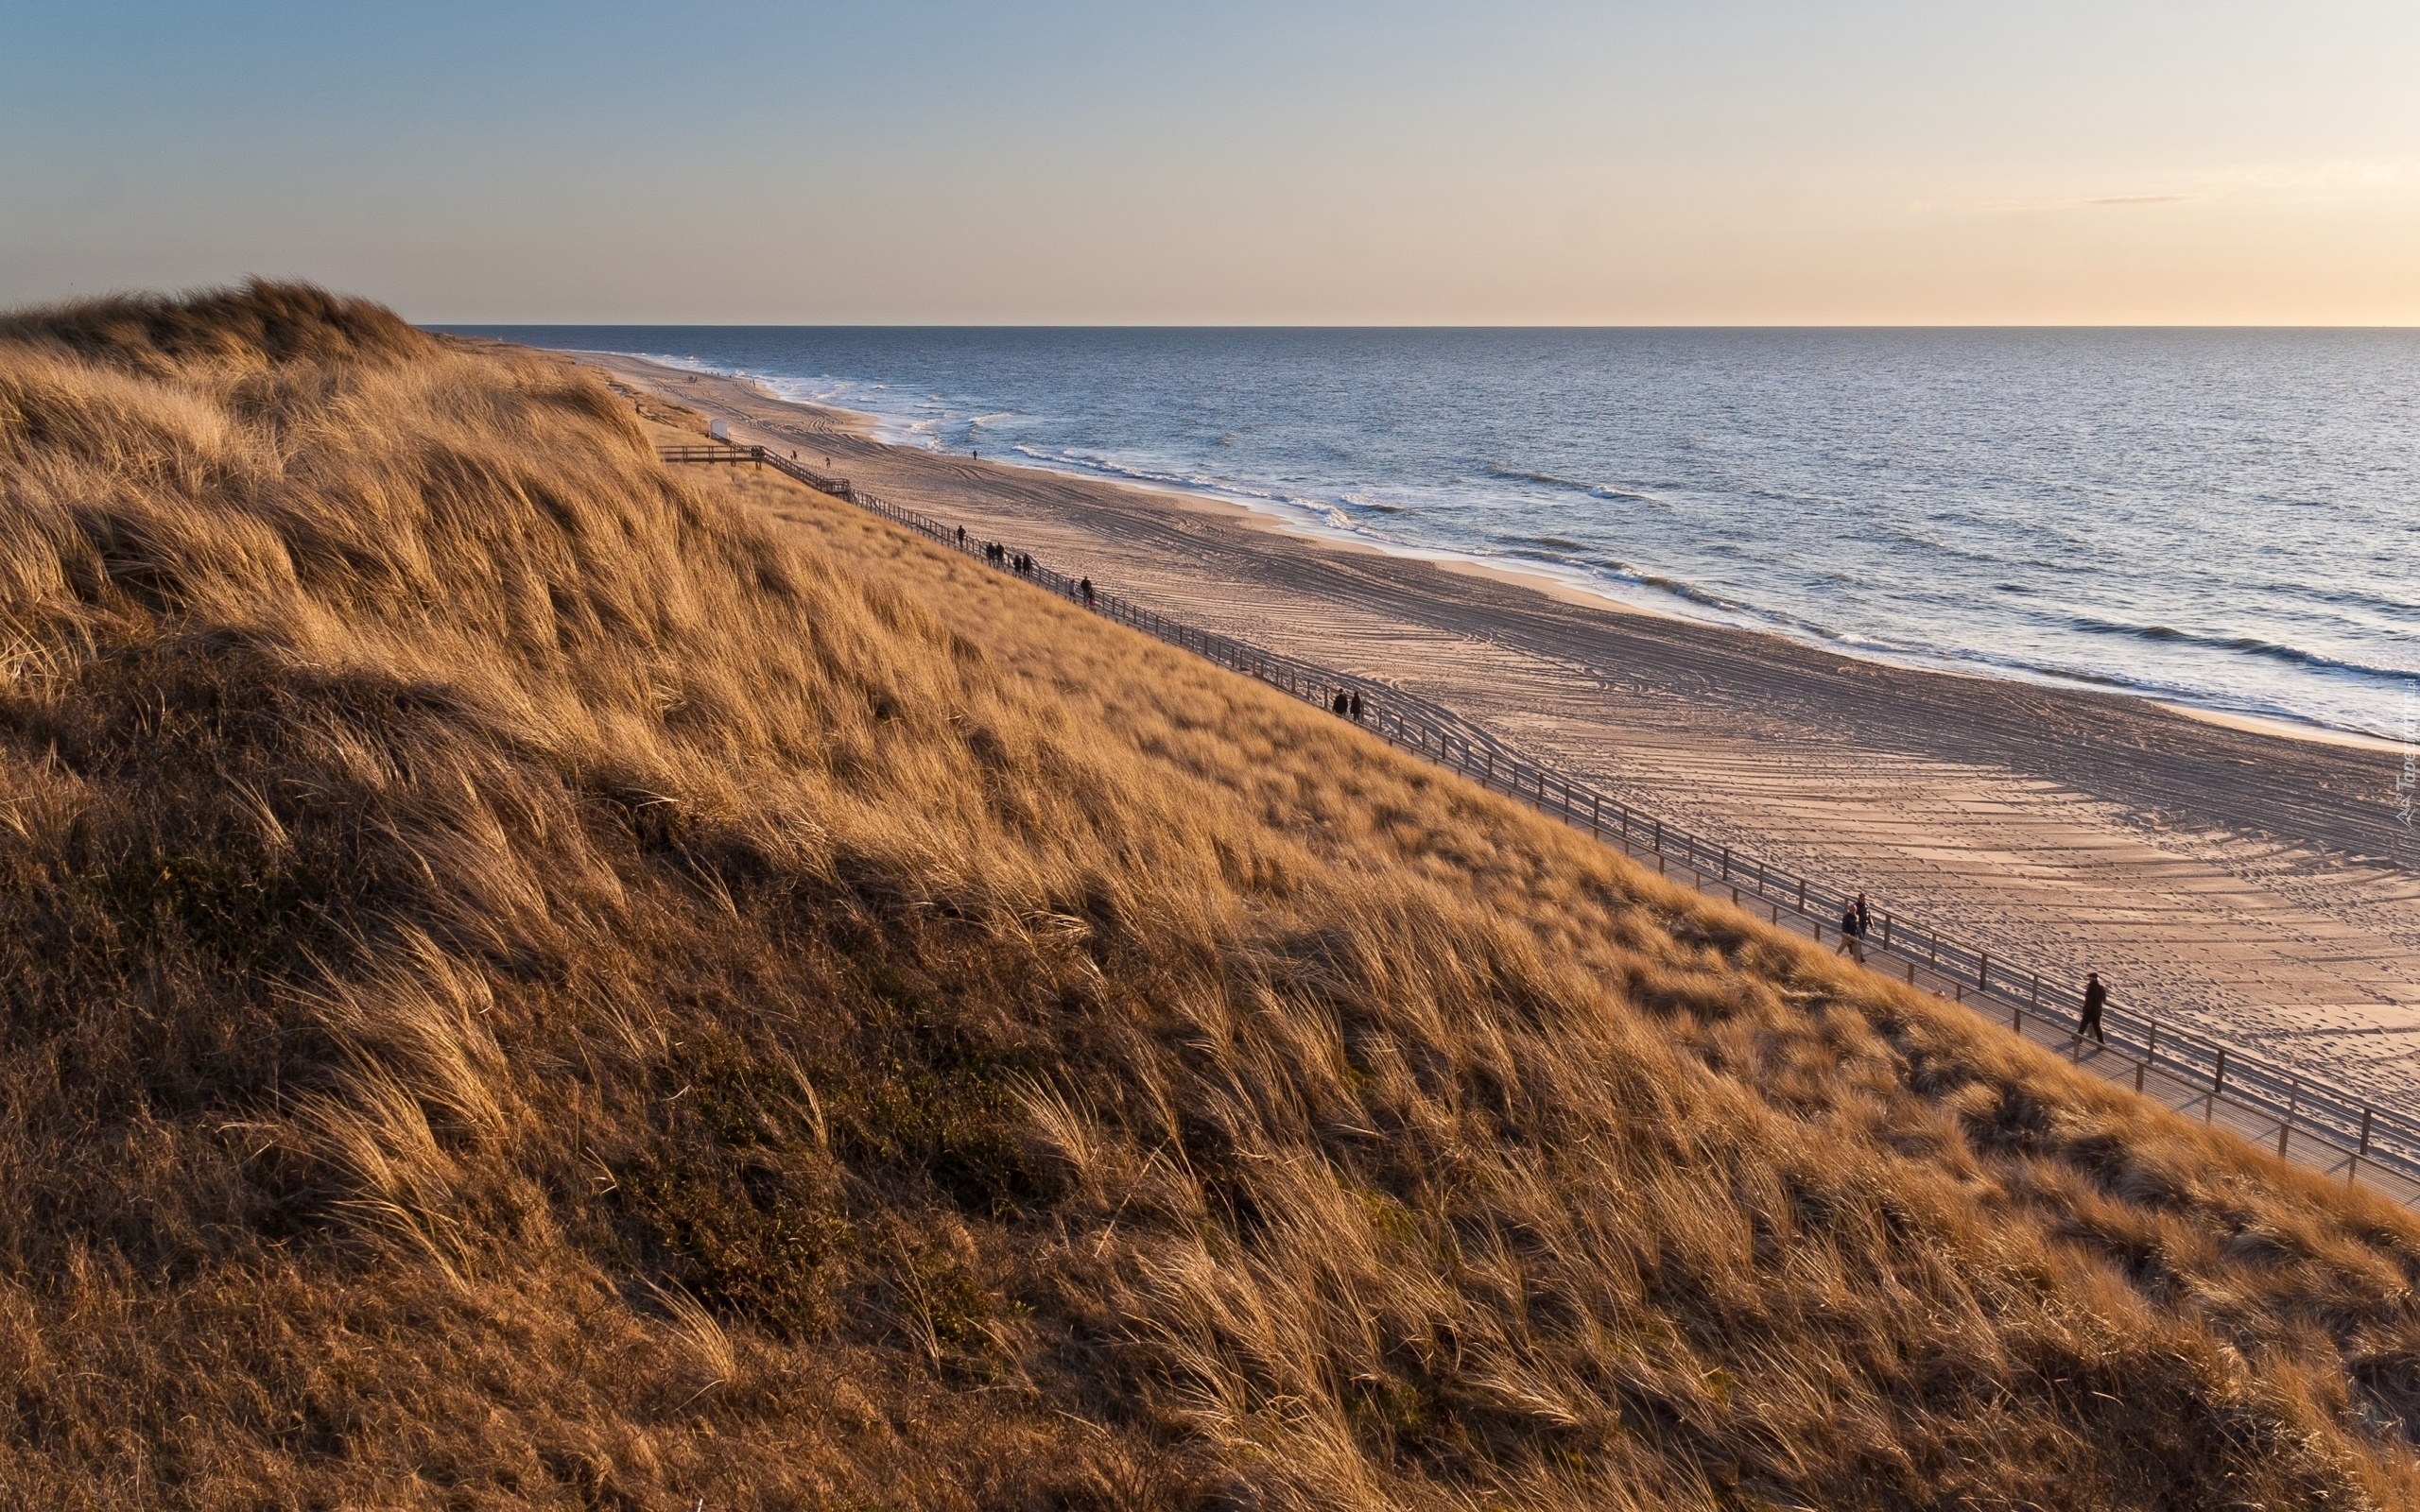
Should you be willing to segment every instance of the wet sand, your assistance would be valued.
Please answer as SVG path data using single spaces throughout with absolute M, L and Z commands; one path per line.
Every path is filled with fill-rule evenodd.
M 2100 970 L 2122 1003 L 2282 1062 L 2300 1062 L 2394 1107 L 2420 1111 L 2420 841 L 2396 817 L 2394 789 L 2402 753 L 2380 744 L 2301 739 L 2172 711 L 2143 699 L 1866 662 L 1784 639 L 1640 612 L 1517 574 L 1438 564 L 1308 538 L 1225 503 L 879 443 L 855 415 L 776 402 L 748 385 L 614 358 L 623 381 L 733 421 L 734 438 L 793 449 L 882 497 L 965 525 L 1191 621 L 1401 686 L 1454 707 L 1553 765 L 1713 838 L 1822 875 L 1860 879 L 1878 903 L 1932 920 L 1996 953 L 2073 974 Z

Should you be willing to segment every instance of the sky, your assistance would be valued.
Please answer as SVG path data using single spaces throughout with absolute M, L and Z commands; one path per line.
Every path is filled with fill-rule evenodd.
M 2420 5 L 2353 0 L 1974 4 L 1500 0 L 1495 5 L 861 0 L 848 5 L 157 3 L 0 1 L 0 304 L 290 275 L 386 301 L 415 320 L 443 322 L 1512 324 L 2420 324 Z

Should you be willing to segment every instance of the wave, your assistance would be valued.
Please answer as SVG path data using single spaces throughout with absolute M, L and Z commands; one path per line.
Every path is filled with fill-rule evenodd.
M 2086 633 L 2250 656 L 2311 670 L 2384 680 L 2402 680 L 2420 677 L 2420 667 L 2383 667 L 2345 660 L 2249 635 L 2209 635 L 2162 625 L 2139 626 L 2082 616 L 2068 616 L 2062 623 Z
M 1380 515 L 1406 515 L 1409 509 L 1348 491 L 1327 498 L 1254 487 L 1229 478 L 1141 466 L 1098 454 L 1068 448 L 1049 448 L 1018 442 L 1010 451 L 1045 467 L 1070 470 L 1198 493 L 1252 507 L 1283 507 L 1332 529 L 1363 535 L 1364 529 L 1346 510 Z M 1411 542 L 1397 542 L 1406 549 L 1414 549 Z
M 1484 463 L 1481 468 L 1488 475 L 1508 481 L 1524 482 L 1582 493 L 1588 496 L 1616 502 L 1639 503 L 1668 508 L 1668 502 L 1649 493 L 1604 484 L 1590 483 L 1547 472 L 1516 469 L 1495 463 Z
M 1495 463 L 1486 463 L 1481 465 L 1486 474 L 1508 481 L 1526 482 L 1587 493 L 1595 491 L 1597 485 L 1550 473 L 1514 468 Z
M 1272 504 L 1303 504 L 1285 493 L 1252 489 L 1232 481 L 1203 475 L 1138 466 L 1097 454 L 1067 448 L 1048 448 L 1028 443 L 1012 444 L 1011 451 L 1047 467 L 1071 469 L 1080 472 L 1195 491 L 1209 492 L 1221 497 L 1236 496 Z
M 1701 608 L 1717 610 L 1724 615 L 1777 624 L 1788 623 L 1788 617 L 1735 601 L 1682 578 L 1620 562 L 1584 564 L 1623 583 L 1646 588 Z M 1806 626 L 1808 630 L 1820 627 Z
M 2366 609 L 2397 618 L 2408 619 L 2420 618 L 2420 604 L 2342 586 L 2324 588 L 2313 584 L 2287 581 L 2273 581 L 2258 585 L 2263 591 L 2306 598 L 2323 604 Z

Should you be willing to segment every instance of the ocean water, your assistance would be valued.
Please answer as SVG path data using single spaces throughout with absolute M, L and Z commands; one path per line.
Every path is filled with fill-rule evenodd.
M 1783 633 L 1854 655 L 2131 692 L 2218 710 L 2408 739 L 2420 713 L 2420 331 L 1261 330 L 487 327 L 480 334 L 560 348 L 635 353 L 756 380 L 777 396 L 861 410 L 895 441 L 1207 493 L 1382 548 L 1525 567 L 1641 607 Z

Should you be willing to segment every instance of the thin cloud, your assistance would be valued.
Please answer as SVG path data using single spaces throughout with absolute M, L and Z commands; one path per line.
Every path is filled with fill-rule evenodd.
M 2192 193 L 2158 193 L 2048 200 L 2010 200 L 1982 202 L 1962 207 L 1969 214 L 1993 215 L 2030 215 L 2053 214 L 2098 208 L 2172 204 L 2207 201 L 2218 197 L 2209 194 Z M 1919 203 L 1917 210 L 1932 208 Z
M 1916 213 L 1946 212 L 1986 215 L 2051 215 L 2106 208 L 2223 202 L 2324 203 L 2407 192 L 2414 180 L 2411 163 L 2373 160 L 2289 164 L 2244 164 L 2172 175 L 2203 187 L 2191 190 L 2091 196 L 2066 198 L 1986 200 L 1960 205 L 1920 200 L 1910 207 Z

